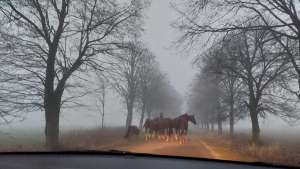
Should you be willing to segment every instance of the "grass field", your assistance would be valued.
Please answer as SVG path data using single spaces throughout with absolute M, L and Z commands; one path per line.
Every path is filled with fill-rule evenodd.
M 215 132 L 205 133 L 207 132 L 197 130 L 196 132 L 200 137 L 204 141 L 218 153 L 220 153 L 227 157 L 228 160 L 261 161 L 265 162 L 278 163 L 290 165 L 298 165 L 300 160 L 300 136 L 297 131 L 263 130 L 260 135 L 263 145 L 259 146 L 253 145 L 251 142 L 251 132 L 247 130 L 248 131 L 237 130 L 235 134 L 235 139 L 230 138 L 226 130 L 221 136 Z M 60 143 L 63 149 L 72 150 L 97 149 L 102 146 L 111 144 L 116 142 L 125 141 L 124 136 L 126 132 L 125 127 L 115 127 L 105 126 L 102 130 L 100 127 L 89 128 L 62 129 L 60 132 Z M 1 134 L 0 137 L 0 151 L 47 151 L 44 146 L 45 144 L 45 139 L 44 130 L 40 129 L 41 130 L 19 130 L 11 131 L 9 136 Z
M 60 140 L 61 148 L 64 149 L 74 150 L 83 149 L 88 149 L 91 147 L 95 147 L 100 146 L 114 142 L 124 140 L 124 136 L 126 131 L 125 127 L 117 127 L 105 126 L 102 130 L 100 127 L 90 128 L 63 129 L 60 132 Z M 25 151 L 48 151 L 45 147 L 45 140 L 44 129 L 38 130 L 16 130 L 10 131 L 8 135 L 0 134 L 0 151 L 18 151 L 16 152 Z
M 262 144 L 263 145 L 259 146 L 254 145 L 251 141 L 251 132 L 247 131 L 236 131 L 234 139 L 230 138 L 229 134 L 225 131 L 222 135 L 218 135 L 217 132 L 213 132 L 208 133 L 204 132 L 200 132 L 201 138 L 210 146 L 215 147 L 215 150 L 221 150 L 223 154 L 230 154 L 233 152 L 238 154 L 242 157 L 244 157 L 243 161 L 256 161 L 281 164 L 296 166 L 299 166 L 300 158 L 300 146 L 299 144 L 300 140 L 300 136 L 293 131 L 282 133 L 282 131 L 276 130 L 278 131 L 271 130 L 261 132 L 260 136 L 261 136 Z M 229 157 L 228 160 L 236 160 L 233 158 Z

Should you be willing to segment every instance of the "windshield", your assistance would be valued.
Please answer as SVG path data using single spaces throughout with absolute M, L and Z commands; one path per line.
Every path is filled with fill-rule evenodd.
M 300 148 L 299 124 L 300 52 L 299 2 L 291 0 L 273 1 L 241 0 L 175 0 L 13 0 L 0 0 L 0 7 L 0 143 L 0 152 L 80 150 L 115 150 L 175 156 L 182 156 L 252 162 L 264 162 L 297 166 L 299 162 Z

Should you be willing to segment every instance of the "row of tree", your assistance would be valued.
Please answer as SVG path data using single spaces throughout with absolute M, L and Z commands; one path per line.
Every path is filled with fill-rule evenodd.
M 161 72 L 153 54 L 138 40 L 143 32 L 144 12 L 150 5 L 149 0 L 133 0 L 120 2 L 116 0 L 32 0 L 20 1 L 2 0 L 0 4 L 0 113 L 3 120 L 7 117 L 18 117 L 30 112 L 40 111 L 45 112 L 45 126 L 46 146 L 54 149 L 59 146 L 59 120 L 63 111 L 77 110 L 88 105 L 82 98 L 88 96 L 96 97 L 99 101 L 96 105 L 97 110 L 101 111 L 104 121 L 104 114 L 105 100 L 108 90 L 107 86 L 111 86 L 122 98 L 128 111 L 127 115 L 126 126 L 131 125 L 135 104 L 139 104 L 142 108 L 141 119 L 142 124 L 145 112 L 150 116 L 154 109 L 167 109 L 166 105 L 173 107 L 171 102 L 167 104 L 167 99 L 178 96 L 174 94 L 173 89 L 167 80 L 166 75 Z
M 97 73 L 96 79 L 98 79 L 98 83 L 94 83 L 98 92 L 94 92 L 96 109 L 102 114 L 102 121 L 104 118 L 104 112 L 105 100 L 107 96 L 108 90 L 113 90 L 119 95 L 127 110 L 126 117 L 126 125 L 127 127 L 132 124 L 133 117 L 136 116 L 140 121 L 139 126 L 141 129 L 145 118 L 150 118 L 158 115 L 152 113 L 157 112 L 164 111 L 166 115 L 180 114 L 182 104 L 181 97 L 173 87 L 168 79 L 167 75 L 161 71 L 159 64 L 155 56 L 143 43 L 138 40 L 136 40 L 129 43 L 127 48 L 126 48 L 119 53 L 106 59 L 105 63 L 109 63 L 105 66 L 105 70 Z M 102 125 L 103 127 L 103 120 Z
M 190 110 L 199 114 L 203 124 L 208 130 L 209 124 L 217 122 L 220 133 L 222 129 L 222 123 L 229 121 L 230 125 L 230 132 L 233 137 L 234 131 L 234 122 L 245 117 L 250 117 L 252 124 L 252 141 L 259 144 L 259 118 L 265 118 L 271 115 L 281 118 L 288 121 L 294 121 L 299 119 L 299 115 L 297 112 L 297 104 L 299 96 L 299 89 L 294 86 L 300 85 L 299 56 L 299 14 L 297 6 L 300 3 L 293 0 L 272 1 L 270 0 L 262 1 L 257 0 L 247 1 L 232 0 L 227 1 L 185 0 L 187 2 L 179 5 L 173 4 L 172 8 L 180 14 L 180 18 L 171 25 L 181 32 L 177 44 L 188 50 L 200 45 L 202 52 L 195 58 L 195 64 L 200 70 L 196 76 L 190 91 L 188 106 Z

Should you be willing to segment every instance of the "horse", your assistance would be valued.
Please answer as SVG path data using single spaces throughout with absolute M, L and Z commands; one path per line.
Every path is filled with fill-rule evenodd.
M 164 123 L 164 119 L 163 112 L 161 112 L 160 115 L 158 123 L 158 135 L 159 133 L 158 137 L 159 141 L 161 138 L 163 141 L 164 137 L 164 128 L 165 130 Z
M 129 126 L 127 132 L 125 136 L 126 140 L 128 137 L 128 141 L 130 141 L 132 136 L 135 134 L 136 136 L 136 140 L 138 138 L 139 134 L 139 129 L 135 126 Z
M 150 139 L 151 135 L 149 135 L 153 132 L 152 140 L 153 139 L 154 139 L 155 132 L 159 131 L 158 130 L 158 125 L 159 117 L 158 117 L 154 119 L 153 120 L 149 119 L 146 120 L 143 126 L 143 128 L 145 128 L 146 141 L 147 139 L 148 141 L 148 134 Z M 149 128 L 149 133 L 148 131 Z
M 177 137 L 178 133 L 177 127 L 178 119 L 182 117 L 185 118 L 189 117 L 188 116 L 188 114 L 186 113 L 184 114 L 179 116 L 179 117 L 172 119 L 172 125 L 171 134 L 172 136 L 171 140 L 173 140 L 173 127 L 175 130 L 175 139 L 178 140 L 178 135 Z
M 170 137 L 171 139 L 172 131 L 173 127 L 172 120 L 171 118 L 164 118 L 164 125 L 167 135 L 166 141 L 169 141 Z
M 180 143 L 184 142 L 183 138 L 182 138 L 184 134 L 185 136 L 185 141 L 187 141 L 187 135 L 188 127 L 188 123 L 189 121 L 196 125 L 197 123 L 194 117 L 194 115 L 190 115 L 185 118 L 183 117 L 178 118 L 178 122 L 176 127 L 177 131 L 178 129 L 180 133 L 180 137 L 179 141 L 180 139 L 179 143 L 182 144 Z

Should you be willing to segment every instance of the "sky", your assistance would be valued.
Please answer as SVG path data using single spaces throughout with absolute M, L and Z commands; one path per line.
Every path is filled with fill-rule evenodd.
M 147 18 L 145 18 L 145 26 L 144 24 L 145 31 L 142 36 L 142 40 L 146 43 L 150 50 L 156 55 L 161 67 L 162 71 L 166 72 L 173 86 L 180 94 L 184 95 L 189 84 L 195 71 L 191 68 L 191 57 L 186 59 L 186 56 L 180 56 L 179 54 L 175 54 L 174 48 L 170 48 L 175 36 L 175 31 L 170 27 L 170 22 L 176 19 L 175 12 L 169 8 L 169 1 L 163 0 L 153 0 L 150 7 L 146 12 Z M 91 112 L 87 114 L 84 112 L 75 112 L 71 111 L 63 114 L 60 121 L 60 127 L 74 128 L 87 127 L 93 127 L 100 125 L 101 119 L 100 114 L 96 112 Z M 106 112 L 108 113 L 105 118 L 105 124 L 113 126 L 116 125 L 125 125 L 125 113 L 126 109 L 122 103 L 114 98 L 117 96 L 112 92 L 110 92 L 108 102 L 106 108 Z M 21 122 L 16 121 L 9 125 L 2 127 L 8 129 L 31 128 L 43 128 L 45 124 L 44 112 L 39 112 L 31 113 L 27 115 L 25 120 Z M 134 118 L 133 123 L 134 125 L 138 125 L 138 119 Z
M 174 48 L 170 48 L 176 36 L 175 30 L 170 27 L 170 22 L 176 20 L 176 13 L 168 7 L 170 1 L 164 0 L 153 0 L 150 8 L 147 12 L 147 17 L 145 20 L 145 31 L 142 37 L 142 39 L 148 46 L 151 51 L 156 55 L 162 70 L 167 73 L 172 84 L 180 94 L 184 95 L 186 92 L 195 72 L 191 66 L 192 56 L 185 56 L 175 53 Z M 84 112 L 74 112 L 70 111 L 63 114 L 60 121 L 60 127 L 69 128 L 96 127 L 94 126 L 100 125 L 101 119 L 100 114 L 96 112 L 91 112 L 87 114 Z M 123 104 L 116 100 L 116 96 L 114 93 L 110 92 L 106 109 L 107 114 L 105 117 L 105 124 L 110 126 L 119 125 L 125 125 L 125 113 L 126 109 Z M 24 129 L 24 128 L 41 129 L 45 126 L 45 121 L 44 112 L 37 112 L 28 114 L 23 122 L 16 121 L 9 125 L 2 126 L 2 128 L 11 130 Z M 271 118 L 266 121 L 260 121 L 261 127 L 262 128 L 270 127 L 279 128 L 283 126 L 287 129 L 289 129 L 288 125 L 281 120 Z M 238 127 L 249 129 L 252 124 L 248 118 L 247 121 L 241 121 L 235 125 Z M 133 119 L 133 125 L 138 125 L 138 119 Z

